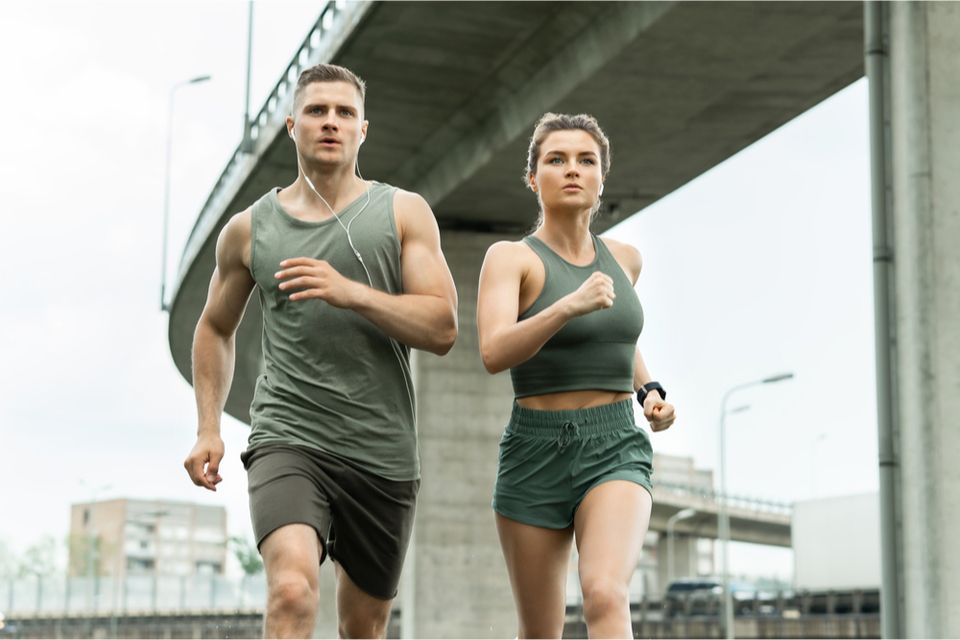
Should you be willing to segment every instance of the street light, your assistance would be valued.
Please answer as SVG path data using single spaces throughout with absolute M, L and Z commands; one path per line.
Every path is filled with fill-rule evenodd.
M 794 378 L 793 372 L 787 372 L 770 376 L 759 380 L 737 385 L 729 389 L 723 397 L 721 408 L 720 423 L 720 496 L 718 514 L 718 526 L 722 547 L 722 575 L 724 604 L 723 611 L 723 625 L 726 639 L 734 639 L 733 618 L 733 602 L 730 586 L 728 551 L 730 539 L 729 520 L 729 515 L 727 507 L 725 419 L 727 414 L 727 403 L 731 395 L 736 392 L 751 387 L 774 383 Z
M 254 145 L 251 135 L 252 124 L 249 113 L 251 76 L 252 41 L 253 29 L 253 24 L 254 4 L 253 0 L 249 0 L 248 5 L 248 22 L 247 45 L 246 76 L 246 90 L 245 97 L 243 137 L 240 147 L 242 152 L 248 154 L 253 152 Z
M 155 614 L 157 607 L 158 585 L 158 561 L 160 557 L 160 524 L 163 519 L 170 515 L 170 511 L 165 509 L 156 509 L 139 513 L 127 520 L 127 524 L 134 524 L 146 527 L 146 532 L 150 539 L 150 545 L 153 551 L 152 555 L 153 563 L 151 574 L 151 609 Z M 128 566 L 123 568 L 124 578 L 123 609 L 126 613 L 126 588 L 129 577 L 127 573 Z
M 103 493 L 113 488 L 113 483 L 98 485 L 89 482 L 85 479 L 81 478 L 78 485 L 91 492 L 90 506 L 86 510 L 86 516 L 83 520 L 83 529 L 84 551 L 86 568 L 85 572 L 86 578 L 93 583 L 86 585 L 87 603 L 91 612 L 95 610 L 98 605 L 99 597 L 100 536 L 95 525 L 93 513 L 98 503 L 98 496 Z M 70 582 L 68 577 L 66 588 L 67 593 L 66 597 L 67 607 L 69 607 L 70 593 Z
M 85 572 L 88 577 L 92 577 L 98 571 L 99 559 L 98 555 L 99 549 L 99 535 L 96 531 L 96 527 L 94 523 L 93 511 L 98 503 L 98 496 L 114 487 L 112 482 L 99 485 L 95 485 L 82 478 L 79 481 L 79 486 L 90 492 L 91 497 L 88 503 L 90 505 L 86 511 L 87 516 L 83 520 L 85 542 Z
M 169 311 L 166 301 L 166 291 L 167 253 L 169 218 L 170 169 L 172 153 L 172 135 L 174 100 L 176 92 L 179 88 L 189 85 L 202 83 L 211 80 L 211 75 L 202 75 L 177 83 L 170 89 L 168 109 L 165 174 L 163 208 L 162 262 L 161 286 L 160 301 L 161 311 Z
M 690 508 L 685 508 L 672 516 L 668 519 L 666 524 L 667 544 L 668 568 L 668 577 L 667 584 L 669 585 L 675 578 L 674 553 L 674 526 L 676 522 L 690 518 L 697 514 L 696 509 Z

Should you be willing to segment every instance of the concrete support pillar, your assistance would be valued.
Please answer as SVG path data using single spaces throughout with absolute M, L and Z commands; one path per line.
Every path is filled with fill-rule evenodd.
M 650 597 L 657 598 L 665 594 L 671 580 L 686 577 L 693 577 L 698 575 L 698 561 L 697 538 L 686 534 L 675 533 L 673 547 L 673 576 L 669 576 L 669 548 L 666 533 L 658 535 L 656 550 L 657 570 L 657 585 L 651 585 Z
M 960 557 L 955 544 L 960 535 L 960 467 L 955 459 L 960 447 L 960 248 L 960 93 L 960 4 L 896 2 L 888 5 L 890 22 L 890 91 L 892 195 L 894 243 L 895 335 L 894 347 L 896 413 L 895 442 L 899 457 L 898 486 L 903 628 L 907 637 L 960 637 Z
M 508 373 L 491 376 L 483 367 L 479 354 L 475 317 L 479 271 L 487 248 L 503 236 L 461 232 L 445 232 L 442 237 L 443 249 L 456 282 L 459 295 L 459 338 L 450 353 L 441 358 L 428 353 L 418 352 L 415 363 L 422 476 L 413 544 L 408 553 L 406 567 L 414 576 L 406 576 L 400 590 L 411 589 L 414 597 L 399 595 L 402 616 L 413 616 L 411 635 L 418 638 L 459 637 L 512 637 L 517 633 L 515 611 L 490 504 L 497 463 L 499 437 L 509 417 L 513 394 Z

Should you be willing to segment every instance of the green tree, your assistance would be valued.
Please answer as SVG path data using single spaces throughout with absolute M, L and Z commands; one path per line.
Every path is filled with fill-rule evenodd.
M 233 549 L 234 554 L 243 571 L 246 576 L 252 576 L 260 573 L 263 569 L 263 565 L 261 557 L 258 550 L 254 544 L 242 536 L 230 536 L 229 542 Z
M 19 571 L 19 562 L 5 540 L 0 540 L 0 579 L 7 579 L 16 577 Z
M 52 576 L 58 572 L 58 557 L 61 545 L 51 536 L 45 536 L 26 549 L 19 560 L 17 573 L 19 577 L 34 575 L 45 577 Z

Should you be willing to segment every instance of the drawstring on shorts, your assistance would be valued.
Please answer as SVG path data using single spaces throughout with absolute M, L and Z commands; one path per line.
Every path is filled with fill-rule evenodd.
M 557 434 L 556 443 L 560 452 L 563 452 L 568 445 L 574 440 L 578 438 L 580 434 L 579 429 L 579 425 L 575 422 L 567 420 L 563 424 Z

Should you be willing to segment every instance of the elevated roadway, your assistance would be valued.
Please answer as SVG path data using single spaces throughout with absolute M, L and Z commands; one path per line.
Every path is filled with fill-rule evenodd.
M 665 196 L 863 75 L 862 4 L 855 2 L 352 2 L 327 5 L 256 118 L 251 153 L 237 149 L 202 210 L 183 254 L 170 309 L 169 340 L 176 366 L 189 381 L 192 333 L 205 300 L 217 234 L 230 215 L 246 208 L 269 188 L 290 183 L 296 176 L 295 154 L 283 124 L 300 69 L 329 60 L 353 69 L 368 82 L 367 117 L 371 124 L 359 161 L 364 175 L 422 193 L 431 204 L 443 229 L 519 233 L 534 223 L 537 205 L 520 181 L 532 124 L 546 111 L 594 113 L 612 140 L 613 163 L 597 228 L 604 229 Z M 238 335 L 238 364 L 226 411 L 245 421 L 259 364 L 259 315 L 255 296 Z

